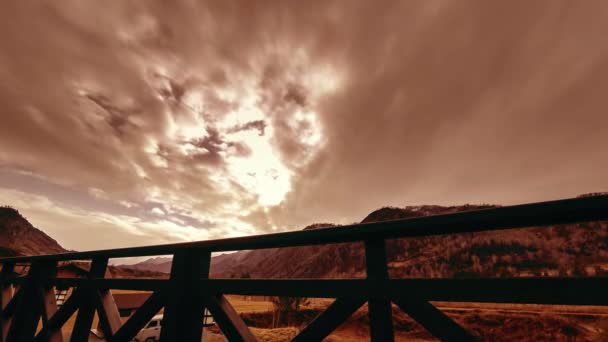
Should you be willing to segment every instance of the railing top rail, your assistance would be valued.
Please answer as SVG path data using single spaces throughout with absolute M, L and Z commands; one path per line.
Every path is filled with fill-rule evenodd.
M 172 254 L 181 249 L 202 249 L 214 252 L 300 246 L 363 241 L 367 239 L 412 237 L 453 234 L 564 224 L 582 222 L 608 220 L 608 195 L 595 196 L 509 206 L 448 214 L 370 223 L 350 225 L 324 229 L 287 232 L 173 244 L 66 253 L 37 256 L 0 258 L 0 263 L 10 263 L 49 260 L 59 261 L 68 260 L 86 260 L 98 257 L 117 258 L 162 255 Z

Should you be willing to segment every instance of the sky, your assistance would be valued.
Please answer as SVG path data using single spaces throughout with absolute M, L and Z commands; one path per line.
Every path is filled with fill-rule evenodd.
M 608 2 L 598 1 L 365 1 L 110 1 L 101 6 L 92 1 L 68 0 L 39 2 L 4 1 L 0 9 L 0 204 L 13 206 L 67 249 L 86 250 L 220 238 L 300 229 L 315 222 L 354 223 L 379 207 L 427 204 L 454 205 L 470 203 L 512 204 L 565 198 L 608 189 Z

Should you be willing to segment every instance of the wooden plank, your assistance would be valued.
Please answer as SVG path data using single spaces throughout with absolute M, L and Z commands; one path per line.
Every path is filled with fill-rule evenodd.
M 271 280 L 259 279 L 211 279 L 202 281 L 202 286 L 209 295 L 230 294 L 258 296 L 304 297 L 323 298 L 335 298 L 343 296 L 367 296 L 369 293 L 366 280 L 348 280 L 344 279 L 336 280 L 322 280 L 300 279 L 296 280 L 284 279 L 275 279 Z
M 99 318 L 100 326 L 106 338 L 107 339 L 112 336 L 118 331 L 122 324 L 119 311 L 112 295 L 111 290 L 107 289 L 97 290 L 98 296 L 98 305 L 97 310 Z
M 22 291 L 16 291 L 11 299 L 6 305 L 3 310 L 1 315 L 2 319 L 6 319 L 7 320 L 12 318 L 18 305 L 18 304 L 23 293 Z
M 27 277 L 27 281 L 21 288 L 22 295 L 19 296 L 13 319 L 7 334 L 6 341 L 11 342 L 26 341 L 30 341 L 34 338 L 38 323 L 43 312 L 43 303 L 42 292 L 45 279 L 55 276 L 56 266 L 56 262 L 48 261 L 39 261 L 31 264 Z
M 15 294 L 13 285 L 5 280 L 7 278 L 13 275 L 14 271 L 14 264 L 10 263 L 5 263 L 2 268 L 0 275 L 0 288 L 1 292 L 0 301 L 1 312 L 0 317 L 0 342 L 5 341 L 12 319 L 12 310 L 7 310 L 8 304 L 12 301 L 16 302 L 13 296 Z
M 388 279 L 388 273 L 385 248 L 385 241 L 382 239 L 373 239 L 365 242 L 366 269 L 368 285 L 371 291 L 368 303 L 369 308 L 370 336 L 372 342 L 390 342 L 394 341 L 391 301 L 388 299 L 378 295 L 383 291 L 382 283 Z
M 173 258 L 171 272 L 171 281 L 167 304 L 165 308 L 162 324 L 161 335 L 161 341 L 200 342 L 202 335 L 202 324 L 204 312 L 204 295 L 200 285 L 200 281 L 201 277 L 208 276 L 209 270 L 211 253 L 207 251 L 194 250 L 189 249 L 177 251 Z
M 18 292 L 14 286 L 11 292 L 13 292 L 13 296 L 3 309 L 0 315 L 0 319 L 2 319 L 2 333 L 0 337 L 2 337 L 2 341 L 6 341 L 6 338 L 11 325 L 13 321 L 13 316 L 17 307 L 17 305 L 20 301 L 19 296 L 20 298 L 23 294 L 20 289 Z
M 576 198 L 511 206 L 473 211 L 390 221 L 351 225 L 333 228 L 269 234 L 254 236 L 152 246 L 115 249 L 41 256 L 1 258 L 0 262 L 30 262 L 36 260 L 86 260 L 99 257 L 117 258 L 122 257 L 148 256 L 172 254 L 181 249 L 204 249 L 212 252 L 311 245 L 360 241 L 377 238 L 411 237 L 486 231 L 538 226 L 545 226 L 583 222 L 608 220 L 608 195 L 582 198 Z
M 58 310 L 56 299 L 55 287 L 50 286 L 46 286 L 42 289 L 43 291 L 42 295 L 43 305 L 42 315 L 43 321 L 43 325 L 47 325 L 49 319 L 55 315 Z M 48 342 L 63 342 L 63 336 L 60 329 L 52 333 L 48 337 Z
M 208 309 L 213 316 L 215 321 L 229 341 L 234 342 L 253 342 L 257 340 L 243 321 L 240 316 L 225 297 L 221 295 L 220 296 L 207 298 Z
M 295 280 L 283 279 L 266 280 L 262 279 L 210 279 L 201 281 L 201 286 L 207 295 L 228 294 L 259 296 L 273 296 L 335 298 L 343 296 L 354 297 L 367 297 L 373 295 L 390 300 L 415 296 L 433 301 L 474 302 L 571 305 L 608 305 L 608 276 L 593 277 L 561 278 L 555 277 L 527 278 L 486 278 L 464 279 L 393 279 L 377 282 L 374 287 L 368 287 L 368 280 L 360 279 L 342 279 L 338 280 L 320 279 L 316 280 L 304 279 Z
M 89 286 L 84 286 L 79 288 L 80 294 L 80 305 L 72 333 L 70 340 L 72 342 L 88 341 L 92 324 L 97 306 L 97 289 Z M 97 258 L 92 261 L 88 277 L 92 279 L 104 277 L 108 262 L 108 258 Z
M 8 276 L 2 278 L 2 282 L 5 284 L 12 284 L 13 286 L 13 292 L 16 292 L 21 284 L 25 283 L 25 282 L 27 278 L 23 276 L 17 276 L 13 274 L 13 275 Z
M 94 287 L 102 289 L 107 288 L 114 289 L 148 291 L 157 291 L 168 288 L 169 283 L 168 279 L 109 279 L 96 279 L 74 278 L 57 278 L 51 280 L 50 283 L 58 287 Z
M 34 341 L 39 342 L 47 341 L 58 332 L 61 332 L 61 328 L 70 317 L 75 313 L 78 308 L 79 304 L 79 297 L 78 290 L 75 290 L 72 294 L 57 312 L 49 318 L 47 322 L 36 336 Z
M 608 292 L 604 289 L 608 288 L 608 277 L 595 277 L 557 278 L 550 277 L 528 278 L 503 278 L 439 279 L 407 279 L 391 280 L 384 291 L 393 298 L 407 298 L 414 295 L 433 301 L 474 302 L 528 304 L 579 305 L 608 305 Z
M 456 342 L 477 341 L 476 338 L 434 306 L 427 301 L 410 298 L 408 299 L 399 299 L 394 301 L 397 305 L 413 319 L 422 325 L 430 333 L 442 341 L 452 341 Z
M 342 297 L 336 299 L 327 309 L 318 316 L 295 337 L 292 341 L 293 342 L 321 341 L 330 334 L 353 314 L 358 309 L 366 302 L 367 298 L 352 298 Z
M 549 304 L 570 305 L 608 305 L 608 292 L 603 290 L 608 287 L 608 277 L 588 277 L 566 278 L 561 277 L 523 278 L 428 279 L 391 279 L 376 285 L 382 290 L 375 295 L 387 298 L 405 298 L 412 293 L 417 293 L 423 298 L 427 298 L 432 301 L 458 301 Z M 201 279 L 201 286 L 208 295 L 227 294 L 330 298 L 336 298 L 342 296 L 368 296 L 371 292 L 364 279 L 316 280 L 304 279 L 300 280 L 278 279 L 271 280 L 255 279 Z M 115 284 L 122 288 L 151 289 L 162 289 L 168 287 L 168 280 L 148 283 L 148 279 L 101 279 L 87 282 L 81 282 L 77 284 L 113 288 Z M 63 282 L 57 282 L 61 284 L 68 284 Z
M 153 293 L 131 317 L 123 324 L 109 340 L 111 342 L 118 342 L 131 341 L 136 335 L 159 311 L 165 304 L 167 299 L 166 292 L 164 291 Z

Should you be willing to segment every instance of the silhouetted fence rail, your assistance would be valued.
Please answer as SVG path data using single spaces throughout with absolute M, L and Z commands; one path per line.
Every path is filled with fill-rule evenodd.
M 256 339 L 224 296 L 228 294 L 303 297 L 337 298 L 332 304 L 296 336 L 292 341 L 319 341 L 327 336 L 364 304 L 368 303 L 371 341 L 393 341 L 392 302 L 441 340 L 458 341 L 475 340 L 472 335 L 429 302 L 437 301 L 549 304 L 570 305 L 608 305 L 608 277 L 438 279 L 389 279 L 385 249 L 385 239 L 463 233 L 608 220 L 608 196 L 596 196 L 441 215 L 323 229 L 175 244 L 26 257 L 3 258 L 0 279 L 2 311 L 0 317 L 2 341 L 63 341 L 61 328 L 77 310 L 77 314 L 70 341 L 87 341 L 96 311 L 103 332 L 108 341 L 130 341 L 160 309 L 164 308 L 161 341 L 201 341 L 204 307 L 212 313 L 218 326 L 230 341 L 252 341 Z M 346 242 L 364 242 L 367 278 L 330 280 L 313 279 L 297 280 L 209 279 L 209 269 L 212 252 L 329 244 Z M 152 256 L 173 255 L 170 279 L 104 279 L 109 258 Z M 147 301 L 123 324 L 110 289 L 154 291 Z M 88 278 L 56 278 L 57 263 L 72 260 L 91 261 Z M 58 287 L 74 287 L 74 292 L 59 309 L 56 304 L 54 288 Z M 14 273 L 16 264 L 30 265 L 27 275 L 19 276 Z

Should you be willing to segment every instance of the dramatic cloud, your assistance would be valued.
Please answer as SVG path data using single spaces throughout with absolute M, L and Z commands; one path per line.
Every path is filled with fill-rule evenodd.
M 0 7 L 0 201 L 17 207 L 67 247 L 77 249 L 222 237 L 297 228 L 316 221 L 353 222 L 379 206 L 427 203 L 451 204 L 467 202 L 514 203 L 575 196 L 580 193 L 604 190 L 608 182 L 608 121 L 606 117 L 608 80 L 608 5 L 598 2 L 553 1 L 549 4 L 524 1 L 497 2 L 411 1 L 314 1 L 264 2 L 132 1 L 103 4 L 73 0 L 41 3 L 5 2 Z

